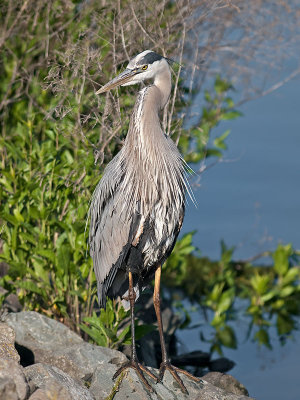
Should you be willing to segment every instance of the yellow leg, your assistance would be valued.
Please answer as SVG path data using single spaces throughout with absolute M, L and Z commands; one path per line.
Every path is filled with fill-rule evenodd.
M 155 283 L 153 297 L 153 301 L 158 323 L 158 327 L 159 331 L 161 345 L 162 357 L 162 362 L 160 366 L 159 380 L 162 381 L 165 371 L 168 370 L 172 375 L 179 385 L 184 393 L 188 394 L 188 392 L 177 372 L 183 373 L 194 381 L 199 382 L 200 380 L 199 378 L 195 377 L 187 371 L 183 370 L 171 365 L 170 360 L 168 359 L 164 337 L 163 332 L 163 327 L 161 311 L 160 293 L 161 271 L 161 266 L 159 266 L 155 273 Z

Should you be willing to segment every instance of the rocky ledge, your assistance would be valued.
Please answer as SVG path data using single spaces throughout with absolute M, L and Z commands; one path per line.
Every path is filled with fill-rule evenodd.
M 23 312 L 11 313 L 3 317 L 0 326 L 0 400 L 121 400 L 125 399 L 138 400 L 148 399 L 171 400 L 177 399 L 206 400 L 249 400 L 247 389 L 232 376 L 216 372 L 212 372 L 204 376 L 197 384 L 181 376 L 189 392 L 188 396 L 183 394 L 177 384 L 167 372 L 162 383 L 152 383 L 153 393 L 148 393 L 139 380 L 134 371 L 130 370 L 120 379 L 113 381 L 112 377 L 119 365 L 126 360 L 126 356 L 117 351 L 97 346 L 86 342 L 76 334 L 68 329 L 65 325 L 34 312 Z

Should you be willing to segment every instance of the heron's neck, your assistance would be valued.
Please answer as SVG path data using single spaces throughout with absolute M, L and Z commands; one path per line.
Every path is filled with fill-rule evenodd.
M 133 114 L 130 120 L 130 125 L 126 139 L 124 152 L 134 148 L 138 148 L 142 159 L 147 159 L 150 149 L 157 152 L 157 146 L 159 147 L 162 139 L 164 139 L 164 134 L 161 128 L 159 113 L 165 106 L 169 98 L 171 90 L 171 74 L 169 68 L 167 68 L 155 76 L 154 84 L 143 89 L 139 93 L 135 106 Z
M 159 89 L 161 96 L 161 100 L 160 109 L 164 108 L 169 98 L 171 91 L 171 73 L 169 67 L 163 70 L 163 71 L 156 75 L 154 82 L 154 85 Z

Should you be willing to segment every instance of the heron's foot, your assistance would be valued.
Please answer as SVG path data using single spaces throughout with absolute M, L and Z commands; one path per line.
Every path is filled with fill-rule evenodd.
M 156 376 L 148 369 L 139 363 L 138 361 L 131 359 L 131 360 L 122 365 L 116 372 L 113 377 L 113 379 L 116 379 L 125 369 L 129 368 L 133 368 L 147 389 L 147 390 L 151 392 L 154 390 L 153 389 L 145 378 L 143 373 L 145 373 L 153 379 L 157 383 L 160 379 Z
M 171 365 L 169 361 L 163 361 L 160 366 L 159 375 L 159 381 L 162 381 L 165 371 L 168 370 L 179 385 L 181 389 L 184 393 L 188 395 L 188 391 L 183 383 L 182 379 L 179 377 L 178 373 L 181 373 L 185 375 L 191 379 L 196 382 L 200 382 L 200 378 L 198 378 L 194 376 L 190 373 L 184 370 L 179 368 L 172 365 Z

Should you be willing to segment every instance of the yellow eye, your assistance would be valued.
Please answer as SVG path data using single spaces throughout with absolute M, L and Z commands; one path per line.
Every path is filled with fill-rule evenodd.
M 149 65 L 145 65 L 140 68 L 143 70 L 147 70 L 148 66 Z

